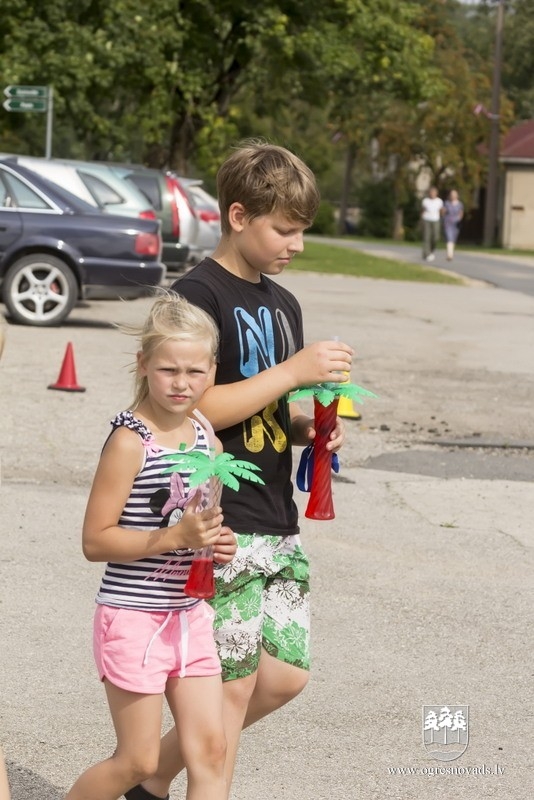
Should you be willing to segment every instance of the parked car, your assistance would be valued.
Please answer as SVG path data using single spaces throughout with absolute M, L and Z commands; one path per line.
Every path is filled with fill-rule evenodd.
M 218 200 L 207 192 L 202 186 L 202 180 L 180 178 L 199 222 L 199 228 L 196 243 L 197 248 L 201 254 L 201 258 L 211 255 L 219 242 L 221 234 L 220 215 Z
M 16 155 L 11 157 L 19 164 L 46 178 L 97 208 L 108 213 L 152 219 L 156 219 L 157 215 L 144 194 L 135 187 L 123 181 L 105 164 L 63 159 L 49 159 L 38 157 Z
M 116 174 L 142 192 L 155 210 L 162 224 L 163 253 L 162 259 L 169 271 L 183 271 L 187 266 L 200 260 L 201 255 L 197 242 L 199 223 L 189 198 L 179 178 L 174 173 L 132 164 L 113 164 L 109 164 Z
M 133 298 L 145 295 L 165 278 L 165 268 L 160 259 L 162 246 L 159 220 L 127 217 L 103 213 L 69 192 L 10 159 L 0 159 L 0 296 L 12 318 L 20 323 L 38 326 L 55 325 L 65 320 L 78 300 L 84 298 Z

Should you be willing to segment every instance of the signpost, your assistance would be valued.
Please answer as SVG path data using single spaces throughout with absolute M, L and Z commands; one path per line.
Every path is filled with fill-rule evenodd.
M 9 85 L 4 90 L 5 97 L 22 98 L 46 98 L 48 94 L 48 86 L 35 86 L 13 85 Z
M 45 158 L 51 158 L 53 104 L 53 86 L 40 86 L 10 85 L 4 88 L 4 94 L 7 98 L 3 103 L 3 107 L 6 111 L 13 112 L 47 112 Z
M 18 111 L 22 112 L 27 111 L 39 111 L 43 112 L 47 110 L 47 99 L 41 99 L 31 100 L 15 98 L 10 98 L 4 101 L 3 106 L 7 111 Z

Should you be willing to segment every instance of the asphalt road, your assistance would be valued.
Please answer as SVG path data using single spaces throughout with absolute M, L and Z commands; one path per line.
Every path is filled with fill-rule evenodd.
M 534 300 L 529 294 L 482 285 L 448 286 L 287 272 L 280 280 L 297 294 L 303 306 L 307 342 L 336 335 L 354 345 L 359 356 L 351 378 L 379 395 L 362 407 L 362 421 L 347 420 L 347 442 L 341 454 L 341 473 L 334 483 L 335 520 L 325 523 L 302 518 L 302 536 L 312 561 L 313 663 L 310 686 L 296 701 L 244 733 L 232 800 L 439 800 L 448 795 L 468 800 L 530 800 L 532 793 L 532 627 L 534 548 L 533 456 L 525 445 L 533 441 L 534 353 Z M 64 327 L 45 330 L 10 325 L 0 370 L 1 460 L 0 517 L 0 663 L 1 675 L 0 734 L 15 800 L 60 800 L 83 768 L 113 752 L 114 738 L 103 693 L 91 657 L 91 617 L 102 565 L 85 563 L 80 550 L 80 528 L 93 470 L 113 415 L 130 401 L 135 344 L 113 326 L 121 322 L 140 323 L 150 301 L 81 304 Z M 424 706 L 469 706 L 469 738 L 465 753 L 446 765 L 430 755 L 423 741 L 422 710 Z M 68 341 L 72 343 L 81 393 L 50 392 L 46 386 L 56 381 Z M 171 790 L 172 800 L 186 796 L 181 778 Z M 297 500 L 303 514 L 308 497 L 298 492 Z

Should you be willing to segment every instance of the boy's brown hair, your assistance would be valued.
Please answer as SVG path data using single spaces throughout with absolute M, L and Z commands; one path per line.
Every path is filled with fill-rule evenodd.
M 217 187 L 221 218 L 222 234 L 229 234 L 231 229 L 228 218 L 228 212 L 232 203 L 239 203 L 244 207 L 249 220 L 280 211 L 288 220 L 302 224 L 307 227 L 311 225 L 318 209 L 320 197 L 315 178 L 312 172 L 302 160 L 285 148 L 257 140 L 248 140 L 240 144 L 222 165 L 217 174 Z

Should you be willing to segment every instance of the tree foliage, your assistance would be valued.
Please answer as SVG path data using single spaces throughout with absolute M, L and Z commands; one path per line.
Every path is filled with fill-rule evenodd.
M 353 98 L 362 99 L 367 91 L 400 85 L 406 93 L 418 84 L 416 70 L 407 76 L 420 45 L 410 27 L 412 3 L 399 3 L 388 0 L 340 0 L 318 6 L 306 0 L 281 0 L 247 5 L 238 0 L 162 0 L 149 6 L 140 0 L 57 0 L 53 2 L 25 0 L 4 0 L 5 35 L 0 50 L 0 63 L 6 84 L 45 84 L 54 86 L 57 139 L 71 150 L 60 155 L 85 155 L 98 158 L 142 157 L 153 163 L 184 163 L 191 157 L 202 130 L 205 142 L 218 137 L 229 126 L 232 133 L 240 126 L 232 120 L 240 95 L 275 100 L 269 93 L 273 83 L 283 87 L 286 101 L 303 99 L 313 105 L 328 102 L 340 119 Z M 36 148 L 30 132 L 36 119 L 10 119 L 9 126 Z M 269 104 L 268 113 L 277 110 Z
M 349 197 L 351 168 L 358 166 L 356 178 L 391 181 L 397 205 L 402 203 L 416 170 L 425 168 L 445 186 L 451 173 L 465 195 L 480 181 L 484 163 L 478 148 L 488 135 L 487 119 L 471 113 L 476 103 L 490 104 L 495 1 L 466 6 L 458 0 L 335 0 L 320 4 L 309 0 L 265 0 L 260 4 L 229 0 L 74 0 L 3 0 L 0 69 L 5 84 L 53 85 L 55 99 L 53 152 L 56 156 L 137 161 L 213 175 L 230 143 L 242 137 L 264 135 L 301 153 L 332 193 L 345 182 L 345 202 Z M 534 113 L 534 25 L 530 0 L 506 0 L 503 127 Z M 41 154 L 44 146 L 44 114 L 12 114 L 1 110 L 0 150 Z

